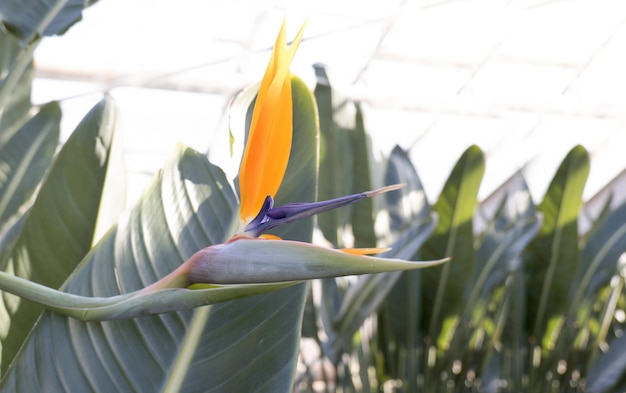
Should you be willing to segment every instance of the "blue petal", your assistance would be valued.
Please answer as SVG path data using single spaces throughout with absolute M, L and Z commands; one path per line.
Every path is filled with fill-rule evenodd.
M 259 214 L 246 227 L 245 232 L 252 236 L 257 237 L 268 230 L 281 225 L 289 223 L 321 213 L 357 202 L 365 198 L 373 196 L 402 187 L 404 185 L 394 185 L 381 188 L 377 190 L 360 193 L 324 201 L 307 203 L 303 202 L 291 203 L 277 207 L 273 207 L 274 202 L 271 196 L 267 196 Z

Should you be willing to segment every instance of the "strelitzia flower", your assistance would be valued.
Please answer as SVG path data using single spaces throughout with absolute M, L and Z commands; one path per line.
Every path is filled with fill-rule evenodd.
M 280 186 L 290 158 L 293 128 L 292 98 L 290 66 L 303 35 L 305 25 L 299 31 L 291 45 L 287 47 L 284 21 L 257 95 L 247 141 L 240 168 L 239 180 L 240 200 L 239 216 L 240 225 L 235 237 L 226 243 L 205 248 L 194 255 L 181 267 L 185 280 L 190 283 L 233 284 L 279 282 L 345 275 L 416 268 L 415 263 L 364 256 L 362 254 L 375 254 L 385 250 L 377 248 L 330 250 L 304 243 L 284 240 L 264 233 L 272 228 L 357 202 L 363 199 L 398 189 L 404 185 L 395 185 L 320 202 L 295 202 L 280 206 L 274 206 L 274 197 Z M 442 261 L 425 262 L 421 267 L 441 263 Z M 320 265 L 315 258 L 326 261 Z M 363 265 L 355 265 L 359 260 Z
M 379 253 L 381 248 L 334 250 L 303 242 L 283 240 L 264 233 L 272 228 L 397 189 L 402 185 L 395 185 L 320 202 L 296 202 L 274 207 L 274 197 L 282 182 L 290 157 L 293 124 L 291 78 L 289 67 L 303 34 L 304 26 L 299 31 L 291 46 L 287 47 L 284 22 L 257 95 L 247 142 L 240 167 L 240 185 L 239 229 L 229 241 L 199 250 L 172 272 L 151 285 L 139 291 L 107 298 L 79 296 L 50 288 L 0 271 L 0 289 L 31 300 L 59 313 L 86 321 L 120 319 L 192 308 L 264 293 L 310 279 L 416 269 L 441 264 L 449 259 L 417 262 L 361 255 Z
M 292 127 L 293 121 L 290 65 L 303 36 L 305 25 L 303 25 L 288 49 L 286 44 L 285 23 L 283 22 L 266 71 L 260 86 L 254 109 L 247 143 L 240 168 L 239 185 L 241 202 L 240 207 L 240 224 L 239 235 L 258 237 L 272 228 L 333 209 L 357 202 L 362 199 L 400 188 L 400 184 L 379 189 L 351 195 L 331 200 L 312 203 L 297 202 L 274 208 L 274 196 L 280 186 L 289 161 L 292 138 Z
M 285 27 L 283 23 L 256 99 L 247 142 L 242 159 L 239 178 L 240 204 L 239 214 L 240 226 L 235 237 L 226 243 L 205 248 L 194 255 L 183 266 L 184 274 L 190 283 L 232 284 L 280 282 L 354 274 L 411 269 L 416 267 L 416 263 L 364 256 L 381 252 L 380 248 L 330 250 L 305 243 L 283 240 L 264 233 L 270 229 L 323 212 L 357 202 L 363 199 L 398 189 L 404 185 L 394 185 L 330 200 L 310 203 L 296 202 L 274 207 L 274 197 L 280 186 L 290 158 L 293 119 L 290 65 L 303 35 L 304 25 L 288 48 L 286 42 Z M 444 262 L 444 260 L 421 263 L 422 267 Z

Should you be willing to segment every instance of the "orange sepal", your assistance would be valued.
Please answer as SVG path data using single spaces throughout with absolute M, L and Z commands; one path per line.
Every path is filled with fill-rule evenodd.
M 270 234 L 263 234 L 259 237 L 262 239 L 269 240 L 284 240 L 278 236 Z
M 344 248 L 338 250 L 340 251 L 351 254 L 358 255 L 369 255 L 378 254 L 389 250 L 392 248 Z
M 283 23 L 257 96 L 247 142 L 240 169 L 240 195 L 241 199 L 240 218 L 245 222 L 254 217 L 260 209 L 267 195 L 274 196 L 282 182 L 289 158 L 292 140 L 292 127 L 293 123 L 291 81 L 289 67 L 301 40 L 304 30 L 304 24 L 290 47 L 286 49 L 285 27 Z

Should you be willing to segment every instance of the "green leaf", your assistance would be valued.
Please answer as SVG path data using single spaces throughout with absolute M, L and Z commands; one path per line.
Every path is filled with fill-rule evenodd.
M 110 145 L 113 136 L 116 113 L 111 99 L 107 97 L 92 109 L 65 144 L 55 160 L 49 173 L 38 194 L 37 198 L 24 221 L 22 229 L 12 248 L 9 259 L 3 262 L 2 270 L 53 288 L 60 286 L 88 251 L 92 243 L 104 180 L 108 169 L 108 160 Z M 42 310 L 40 306 L 8 294 L 3 294 L 0 304 L 3 332 L 1 336 L 2 344 L 2 371 L 6 370 Z
M 597 305 L 608 302 L 605 298 L 607 293 L 618 291 L 620 287 L 611 280 L 621 272 L 623 262 L 622 255 L 626 250 L 626 203 L 612 211 L 606 211 L 599 222 L 595 224 L 586 245 L 581 252 L 579 269 L 570 290 L 572 298 L 568 305 L 565 322 L 555 343 L 554 357 L 575 351 L 587 353 L 587 364 L 593 364 L 596 356 L 600 349 L 599 343 L 604 342 L 613 318 L 607 320 L 604 314 L 606 312 L 613 316 L 614 311 L 608 311 Z M 574 337 L 582 331 L 587 331 L 591 338 L 582 345 L 573 346 Z M 605 335 L 598 333 L 598 324 Z
M 31 197 L 49 167 L 58 143 L 59 125 L 61 114 L 58 104 L 51 103 L 37 109 L 31 107 L 30 98 L 34 71 L 32 63 L 32 52 L 36 45 L 32 44 L 25 48 L 20 47 L 18 41 L 4 30 L 0 30 L 0 75 L 4 79 L 0 79 L 0 168 L 0 229 L 3 233 L 0 242 L 0 261 L 6 261 L 6 256 L 10 251 L 10 246 L 21 229 L 23 221 L 23 211 L 27 209 L 27 202 L 32 203 Z M 4 263 L 0 262 L 0 268 Z
M 174 158 L 169 161 L 137 203 L 90 253 L 64 286 L 66 292 L 85 296 L 104 297 L 127 293 L 146 287 L 178 266 L 200 248 L 224 241 L 231 228 L 236 212 L 236 199 L 221 171 L 207 162 L 205 157 L 188 149 L 179 148 Z M 121 391 L 156 391 L 158 386 L 162 387 L 175 361 L 177 353 L 193 323 L 194 310 L 130 320 L 95 323 L 86 323 L 51 312 L 46 312 L 36 327 L 4 381 L 3 390 L 38 390 L 37 385 L 52 391 L 93 391 L 97 389 Z M 42 367 L 35 378 L 23 378 L 20 370 L 34 367 L 34 363 L 41 365 L 53 365 L 60 356 L 65 360 L 56 367 Z M 41 345 L 41 341 L 50 341 L 49 345 Z M 52 341 L 45 338 L 54 337 Z
M 418 373 L 418 366 L 417 347 L 419 343 L 417 338 L 421 306 L 420 301 L 421 275 L 420 271 L 403 272 L 387 296 L 380 311 L 378 320 L 379 332 L 382 342 L 380 346 L 385 356 L 385 367 L 391 375 L 404 381 L 415 381 Z M 407 185 L 396 192 L 385 194 L 387 211 L 389 215 L 389 231 L 391 239 L 406 239 L 410 241 L 414 235 L 412 229 L 417 223 L 432 220 L 430 208 L 420 178 L 407 153 L 397 145 L 392 151 L 389 157 L 385 174 L 385 184 L 392 184 L 402 183 Z M 417 257 L 420 244 L 416 243 L 415 248 L 409 258 Z
M 530 193 L 522 176 L 519 174 L 499 188 L 498 195 L 489 197 L 490 202 L 500 198 L 499 206 L 482 235 L 482 241 L 476 252 L 476 262 L 472 274 L 469 278 L 460 323 L 450 343 L 450 349 L 446 352 L 443 364 L 450 364 L 467 352 L 475 351 L 483 354 L 479 364 L 464 364 L 464 369 L 482 368 L 486 378 L 495 379 L 507 376 L 492 372 L 494 367 L 499 367 L 502 363 L 502 351 L 518 353 L 516 358 L 511 359 L 512 364 L 521 364 L 521 346 L 523 315 L 523 297 L 519 296 L 522 273 L 520 255 L 539 230 L 541 224 L 540 215 L 536 214 Z M 504 373 L 518 370 L 504 367 L 500 371 Z M 477 335 L 481 337 L 480 343 L 470 342 Z
M 544 339 L 551 340 L 556 339 L 547 334 L 549 325 L 555 326 L 555 320 L 561 318 L 567 307 L 571 284 L 578 268 L 579 257 L 577 219 L 582 203 L 582 194 L 589 171 L 589 155 L 582 146 L 576 146 L 568 154 L 559 167 L 538 209 L 543 215 L 543 224 L 536 238 L 529 245 L 525 263 L 527 274 L 528 300 L 527 321 L 532 324 L 532 334 L 539 343 Z
M 301 284 L 263 295 L 196 309 L 128 320 L 85 323 L 53 313 L 45 313 L 4 383 L 3 390 L 38 391 L 41 385 L 52 391 L 258 391 L 288 391 L 292 389 L 306 285 Z M 68 292 L 89 296 L 110 296 L 143 288 L 172 271 L 199 249 L 228 240 L 238 222 L 236 198 L 221 170 L 207 162 L 205 157 L 188 149 L 179 149 L 138 203 L 96 247 L 73 275 L 65 288 Z M 317 122 L 311 94 L 303 83 L 296 79 L 293 83 L 294 117 L 294 142 L 285 180 L 275 199 L 284 201 L 312 200 L 315 196 Z M 309 220 L 281 229 L 281 236 L 304 241 L 310 240 L 313 223 Z M 35 363 L 41 366 L 35 377 L 22 378 L 21 370 L 32 370 Z
M 422 248 L 421 257 L 425 259 L 432 259 L 436 256 L 441 257 L 453 257 L 452 262 L 439 267 L 428 269 L 422 272 L 423 314 L 423 323 L 427 323 L 427 333 L 433 340 L 447 335 L 447 329 L 453 328 L 461 310 L 464 300 L 464 291 L 473 268 L 474 258 L 472 219 L 476 207 L 478 190 L 485 168 L 484 154 L 477 146 L 471 146 L 462 155 L 453 169 L 437 201 L 433 207 L 439 218 L 437 227 L 433 235 Z
M 18 37 L 23 43 L 27 43 L 39 36 L 47 36 L 61 34 L 82 18 L 82 13 L 83 9 L 90 5 L 95 3 L 95 0 L 68 0 L 64 1 L 56 0 L 5 0 L 0 3 L 0 11 L 1 21 L 9 31 Z
M 29 50 L 25 50 L 21 48 L 17 39 L 5 31 L 0 28 L 0 76 L 2 76 L 2 80 L 0 80 L 0 146 L 4 144 L 29 117 L 29 113 L 31 109 L 31 101 L 30 103 L 32 81 L 34 76 L 34 69 L 32 63 L 32 54 Z
M 50 165 L 57 147 L 59 136 L 59 126 L 61 115 L 60 106 L 56 103 L 52 103 L 45 106 L 5 142 L 0 148 L 0 225 L 4 225 L 11 219 L 33 194 Z
M 32 82 L 34 75 L 32 60 L 32 52 L 35 46 L 34 44 L 26 48 L 21 48 L 18 41 L 4 30 L 0 29 L 0 84 L 0 147 L 3 151 L 2 156 L 5 164 L 3 170 L 6 183 L 1 187 L 6 210 L 1 214 L 5 217 L 0 220 L 0 261 L 4 261 L 10 252 L 10 246 L 17 236 L 24 221 L 24 216 L 15 214 L 18 208 L 26 209 L 25 202 L 34 190 L 29 191 L 29 182 L 35 182 L 35 177 L 39 176 L 34 168 L 40 165 L 27 166 L 35 173 L 26 176 L 26 183 L 20 183 L 13 170 L 20 168 L 24 169 L 24 165 L 15 167 L 18 161 L 24 164 L 26 160 L 21 160 L 15 153 L 15 149 L 19 149 L 18 145 L 27 141 L 33 135 L 28 135 L 26 140 L 14 136 L 36 112 L 31 106 L 30 99 Z M 51 159 L 44 153 L 42 152 L 41 160 L 36 157 L 33 162 L 42 162 Z M 12 148 L 5 148 L 9 141 L 13 144 Z M 29 134 L 23 128 L 21 134 Z
M 356 105 L 355 128 L 351 134 L 352 140 L 353 180 L 351 193 L 359 193 L 373 188 L 370 173 L 370 151 L 363 121 L 363 114 L 360 105 Z M 377 238 L 374 229 L 374 202 L 371 198 L 367 198 L 351 209 L 351 225 L 354 238 L 354 247 L 372 247 L 377 245 Z
M 334 121 L 334 111 L 331 87 L 324 67 L 316 66 L 317 83 L 314 93 L 319 111 L 320 135 L 320 156 L 318 200 L 326 200 L 350 194 L 353 190 L 352 151 L 352 141 L 348 130 L 337 127 Z M 324 236 L 334 247 L 342 248 L 344 228 L 349 221 L 350 208 L 343 208 L 334 210 L 318 215 L 317 223 Z

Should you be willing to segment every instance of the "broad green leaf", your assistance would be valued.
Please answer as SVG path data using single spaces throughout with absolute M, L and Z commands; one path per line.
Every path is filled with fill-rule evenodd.
M 306 285 L 302 284 L 267 294 L 198 309 L 120 321 L 85 323 L 53 313 L 46 313 L 4 383 L 4 390 L 37 391 L 40 385 L 52 391 L 222 391 L 288 391 L 292 387 L 296 356 L 299 347 L 300 327 Z M 236 198 L 221 170 L 207 162 L 206 158 L 188 149 L 179 149 L 138 203 L 89 255 L 65 287 L 68 292 L 91 296 L 109 296 L 142 288 L 167 274 L 202 247 L 225 241 L 233 232 L 238 219 Z M 294 145 L 284 188 L 280 189 L 276 199 L 282 201 L 314 199 L 316 164 L 316 138 L 317 126 L 312 96 L 301 81 L 294 79 Z M 313 225 L 309 222 L 290 225 L 289 234 L 280 232 L 284 238 L 292 236 L 298 240 L 310 240 Z M 21 370 L 32 370 L 34 363 L 44 365 L 34 378 L 20 378 Z M 47 339 L 53 333 L 54 341 Z
M 0 179 L 0 231 L 0 261 L 6 260 L 6 256 L 10 251 L 10 245 L 16 238 L 24 221 L 24 214 L 17 214 L 19 209 L 26 210 L 26 201 L 32 201 L 31 196 L 49 166 L 58 141 L 60 114 L 57 103 L 43 106 L 41 115 L 36 115 L 37 111 L 31 107 L 30 98 L 34 71 L 32 63 L 32 52 L 36 44 L 32 44 L 25 48 L 21 48 L 17 39 L 0 29 L 0 103 L 0 160 L 2 164 Z
M 0 79 L 0 123 L 0 146 L 2 146 L 24 122 L 28 119 L 31 106 L 30 98 L 32 81 L 34 76 L 34 70 L 30 51 L 21 48 L 17 39 L 4 30 L 0 29 Z
M 14 216 L 32 195 L 51 163 L 58 143 L 61 112 L 58 103 L 51 103 L 41 108 L 41 110 L 6 141 L 0 148 L 0 225 L 6 224 L 9 219 Z
M 301 334 L 303 338 L 312 338 L 317 337 L 318 331 L 317 320 L 318 310 L 313 300 L 313 290 L 311 285 L 309 285 L 306 296 L 305 306 L 304 307 L 302 319 L 302 330 Z
M 421 270 L 416 270 L 402 273 L 387 296 L 378 313 L 378 333 L 379 341 L 378 345 L 384 356 L 384 371 L 391 377 L 406 381 L 414 381 L 421 372 L 420 364 L 423 360 L 418 354 L 418 348 L 422 343 L 420 339 L 423 336 L 419 333 L 421 302 Z M 409 391 L 416 391 L 409 385 Z
M 334 118 L 333 92 L 324 65 L 314 65 L 317 80 L 314 95 L 318 110 L 320 134 L 319 172 L 318 170 L 319 182 L 317 196 L 317 200 L 324 200 L 350 194 L 352 190 L 351 148 L 346 132 L 337 128 Z M 348 220 L 348 209 L 342 208 L 323 213 L 317 216 L 317 225 L 326 239 L 335 247 L 343 247 L 344 227 Z M 322 291 L 321 302 L 318 312 L 328 334 L 333 334 L 332 321 L 338 310 L 340 299 L 340 292 L 335 279 L 321 280 Z
M 61 34 L 82 18 L 82 10 L 96 1 L 94 0 L 68 0 L 64 1 L 56 0 L 5 0 L 0 3 L 0 20 L 8 30 L 19 38 L 21 42 L 27 43 L 39 36 L 45 36 Z
M 88 251 L 92 243 L 104 180 L 108 169 L 110 146 L 114 131 L 116 113 L 111 99 L 107 97 L 92 109 L 65 144 L 55 159 L 33 205 L 11 250 L 9 259 L 3 263 L 2 270 L 53 288 L 60 286 Z M 42 309 L 30 302 L 3 292 L 0 304 L 0 312 L 3 330 L 0 336 L 2 341 L 2 374 L 14 357 Z
M 346 113 L 350 118 L 343 127 L 337 121 L 338 110 L 330 83 L 324 67 L 320 65 L 314 65 L 317 81 L 315 96 L 319 108 L 320 124 L 320 175 L 318 200 L 329 199 L 348 194 L 362 192 L 371 188 L 369 165 L 370 156 L 360 108 L 357 107 L 356 116 Z M 367 199 L 355 205 L 320 214 L 316 223 L 324 236 L 334 247 L 343 247 L 345 231 L 351 230 L 354 237 L 354 247 L 375 247 L 377 242 L 373 224 L 373 202 Z M 321 305 L 318 310 L 329 342 L 337 342 L 337 331 L 333 324 L 341 303 L 341 290 L 334 278 L 321 281 L 322 293 Z M 327 356 L 334 357 L 333 353 L 327 352 Z
M 109 143 L 108 163 L 101 194 L 99 199 L 98 214 L 92 240 L 92 246 L 96 244 L 109 229 L 116 224 L 119 217 L 126 208 L 127 204 L 127 186 L 126 165 L 124 153 L 123 138 L 122 133 L 114 133 L 112 139 Z M 103 124 L 100 126 L 107 126 Z
M 442 266 L 422 271 L 422 284 L 423 304 L 422 317 L 428 335 L 434 340 L 447 335 L 446 330 L 454 327 L 464 302 L 464 291 L 474 265 L 474 257 L 472 219 L 477 202 L 478 189 L 484 173 L 485 164 L 483 152 L 476 146 L 471 146 L 462 155 L 453 169 L 433 209 L 439 215 L 438 224 L 433 235 L 422 248 L 421 257 L 425 259 L 431 259 L 436 256 L 453 258 L 451 262 Z
M 209 164 L 203 156 L 187 149 L 179 148 L 176 155 L 157 176 L 140 200 L 101 241 L 89 254 L 63 287 L 66 292 L 87 296 L 102 297 L 128 293 L 145 287 L 171 271 L 200 248 L 224 241 L 231 228 L 236 212 L 235 197 L 221 171 Z M 3 391 L 37 391 L 41 385 L 52 391 L 93 391 L 98 389 L 120 391 L 158 391 L 166 379 L 193 320 L 194 310 L 122 321 L 86 323 L 51 312 L 45 312 L 4 381 Z M 23 370 L 32 369 L 36 363 L 40 366 L 35 378 L 22 376 Z M 41 345 L 42 340 L 47 341 L 55 345 Z M 54 359 L 64 359 L 63 363 L 56 363 Z M 52 341 L 45 338 L 54 337 Z
M 520 255 L 539 229 L 541 223 L 540 216 L 536 214 L 530 193 L 523 178 L 515 177 L 500 187 L 500 205 L 481 237 L 482 241 L 476 252 L 476 260 L 472 274 L 468 279 L 459 328 L 455 331 L 448 350 L 444 356 L 443 364 L 450 364 L 468 351 L 484 352 L 480 363 L 472 364 L 468 362 L 463 363 L 464 370 L 486 368 L 486 372 L 502 363 L 498 361 L 491 362 L 490 358 L 498 359 L 501 355 L 495 349 L 505 347 L 507 351 L 518 350 L 521 330 L 518 326 L 510 326 L 511 323 L 520 321 L 518 311 L 520 306 L 516 306 L 518 289 L 514 283 L 521 275 L 521 266 Z M 481 337 L 478 343 L 471 339 L 477 335 Z M 498 378 L 496 373 L 490 377 Z
M 370 173 L 370 150 L 368 147 L 368 137 L 364 128 L 363 115 L 360 105 L 356 105 L 355 126 L 353 132 L 351 133 L 352 139 L 353 180 L 351 193 L 359 193 L 373 188 Z M 351 209 L 351 219 L 350 221 L 354 238 L 354 247 L 374 247 L 377 243 L 377 238 L 374 229 L 374 200 L 367 198 Z
M 547 340 L 546 344 L 556 338 L 548 335 L 548 326 L 555 326 L 556 319 L 561 318 L 566 310 L 570 286 L 578 268 L 579 258 L 577 219 L 581 207 L 583 190 L 589 171 L 589 155 L 582 146 L 577 146 L 570 151 L 559 167 L 538 209 L 543 215 L 543 224 L 537 236 L 529 245 L 525 263 L 527 274 L 528 299 L 527 312 L 530 331 L 537 341 Z
M 581 253 L 578 273 L 570 289 L 571 299 L 568 305 L 567 312 L 563 327 L 554 345 L 554 357 L 570 353 L 581 353 L 588 358 L 587 364 L 592 364 L 601 342 L 606 341 L 606 335 L 601 336 L 598 330 L 606 332 L 612 319 L 606 320 L 604 308 L 597 306 L 608 301 L 603 297 L 617 289 L 616 285 L 611 281 L 614 276 L 618 274 L 622 268 L 623 261 L 621 257 L 626 250 L 626 204 L 612 211 L 607 211 L 601 215 L 601 221 L 595 225 Z M 592 337 L 581 344 L 572 344 L 576 336 L 582 332 Z M 614 314 L 614 310 L 609 313 Z
M 320 66 L 316 66 L 317 83 L 314 93 L 319 112 L 320 134 L 320 156 L 318 200 L 326 200 L 350 194 L 353 190 L 352 145 L 351 137 L 347 130 L 339 128 L 334 121 L 334 112 L 332 90 L 325 69 Z M 334 247 L 343 247 L 343 235 L 345 227 L 349 220 L 350 208 L 342 208 L 323 213 L 318 216 L 317 223 L 325 237 Z
M 420 286 L 420 271 L 403 272 L 387 296 L 379 313 L 378 322 L 380 336 L 382 340 L 381 349 L 385 355 L 385 369 L 394 377 L 406 381 L 416 380 L 419 360 L 417 354 L 419 321 L 421 305 Z M 420 179 L 407 153 L 397 145 L 392 151 L 389 157 L 385 174 L 385 184 L 392 184 L 402 183 L 407 185 L 396 192 L 385 194 L 387 210 L 389 217 L 389 232 L 392 239 L 404 239 L 410 240 L 413 235 L 412 227 L 418 223 L 429 219 L 431 214 L 429 205 Z M 414 249 L 410 259 L 418 255 L 418 249 Z

